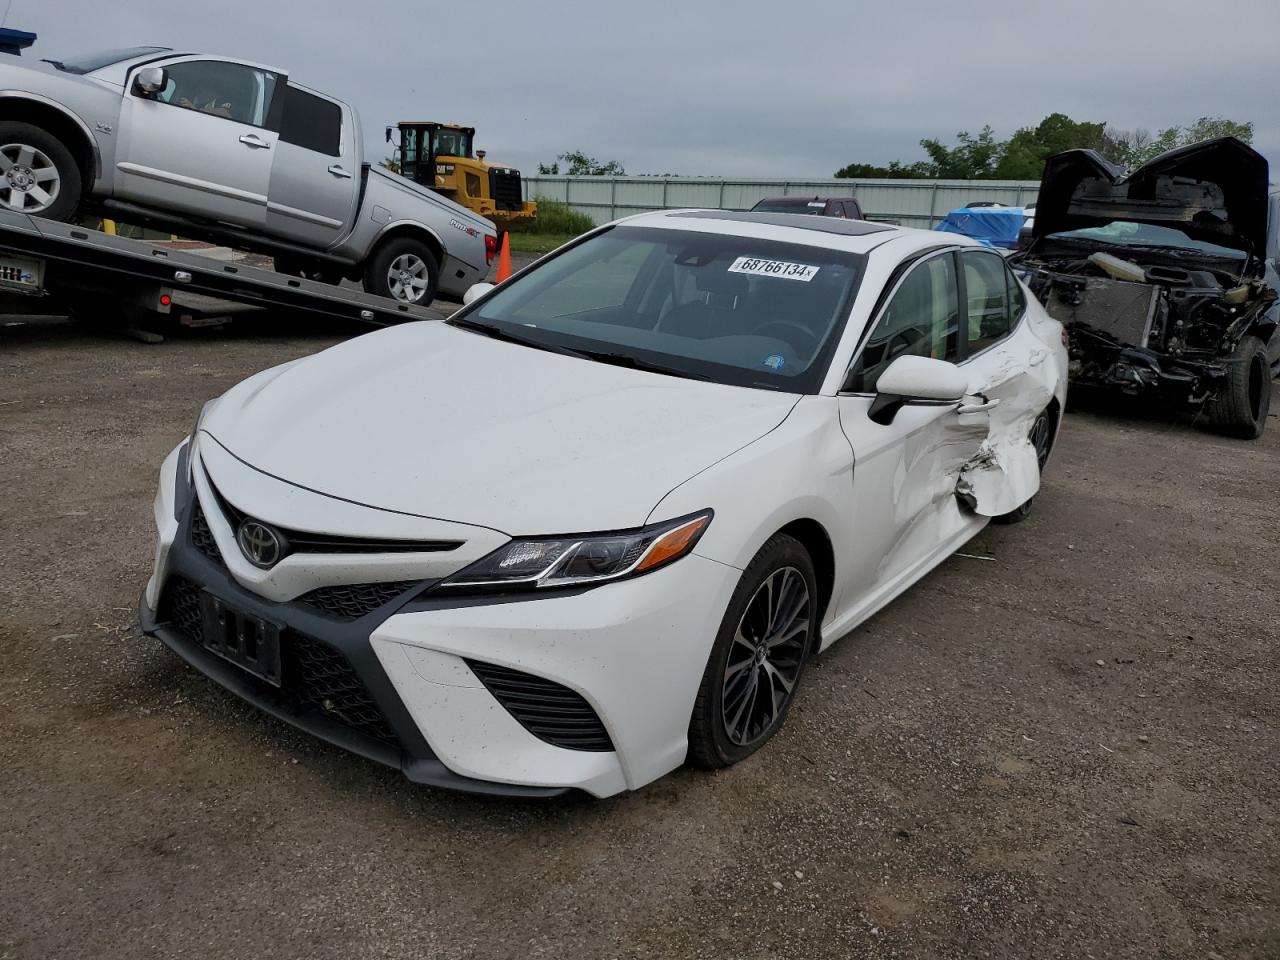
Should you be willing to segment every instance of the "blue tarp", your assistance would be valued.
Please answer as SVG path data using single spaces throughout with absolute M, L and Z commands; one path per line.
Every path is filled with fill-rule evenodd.
M 1024 210 L 1019 207 L 978 207 L 953 210 L 936 226 L 935 230 L 960 234 L 974 238 L 989 246 L 1011 249 L 1015 247 L 1025 217 Z
M 36 33 L 11 29 L 0 29 L 0 52 L 20 55 L 22 49 L 31 46 L 37 38 Z

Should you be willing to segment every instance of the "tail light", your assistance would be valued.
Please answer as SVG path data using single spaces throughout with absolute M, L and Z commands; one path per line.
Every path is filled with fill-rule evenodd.
M 485 235 L 485 247 L 486 265 L 491 265 L 497 254 L 497 239 L 496 235 Z

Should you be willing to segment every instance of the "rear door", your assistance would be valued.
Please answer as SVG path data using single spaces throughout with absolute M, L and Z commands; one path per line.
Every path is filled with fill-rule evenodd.
M 327 248 L 345 236 L 354 220 L 360 185 L 359 145 L 355 143 L 354 126 L 350 110 L 338 101 L 288 83 L 283 86 L 280 136 L 270 174 L 266 226 L 270 234 L 315 248 Z
M 276 114 L 277 94 L 285 79 L 280 72 L 239 62 L 207 57 L 184 57 L 145 65 L 164 67 L 167 84 L 158 94 L 144 95 L 131 87 L 137 68 L 130 73 L 123 100 L 116 163 L 115 196 L 168 210 L 252 228 L 264 228 L 267 216 L 267 196 L 278 125 Z
M 957 362 L 963 358 L 956 252 L 947 249 L 919 259 L 895 280 L 839 397 L 840 421 L 854 452 L 853 505 L 850 516 L 856 553 L 850 560 L 844 605 L 850 608 L 873 604 L 912 580 L 915 572 L 978 528 L 981 522 L 962 509 L 955 494 L 962 466 L 977 455 L 990 430 L 987 412 L 961 413 L 961 403 L 907 404 L 885 425 L 869 418 L 878 378 L 897 356 L 916 355 Z
M 1049 350 L 1024 321 L 1026 295 L 998 251 L 967 249 L 958 254 L 962 265 L 960 280 L 966 309 L 962 318 L 969 389 L 990 403 L 991 444 L 996 456 L 976 464 L 965 484 L 975 512 L 988 517 L 1005 514 L 1034 496 L 1039 486 L 1039 466 L 1031 439 L 1032 423 L 1052 400 L 1052 390 L 1040 367 L 1049 357 Z

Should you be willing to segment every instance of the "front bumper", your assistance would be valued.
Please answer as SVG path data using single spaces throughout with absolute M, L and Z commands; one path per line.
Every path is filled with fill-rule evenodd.
M 214 545 L 192 541 L 193 517 L 198 509 L 211 509 L 194 493 L 174 493 L 183 458 L 172 456 L 165 466 L 155 512 L 159 534 L 156 571 L 139 604 L 142 627 L 211 679 L 259 708 L 330 743 L 397 769 L 414 782 L 479 793 L 546 798 L 578 789 L 600 797 L 643 785 L 684 762 L 690 713 L 715 633 L 739 572 L 696 554 L 644 577 L 587 590 L 531 598 L 419 597 L 420 585 L 356 620 L 338 622 L 303 602 L 272 600 L 248 588 Z M 179 591 L 208 591 L 243 613 L 282 624 L 282 643 L 298 663 L 324 660 L 320 678 L 286 666 L 286 684 L 276 689 L 205 648 L 189 614 L 184 618 L 173 600 Z M 579 697 L 578 714 L 594 712 L 612 749 L 572 749 L 549 742 L 491 688 L 490 668 L 547 681 Z

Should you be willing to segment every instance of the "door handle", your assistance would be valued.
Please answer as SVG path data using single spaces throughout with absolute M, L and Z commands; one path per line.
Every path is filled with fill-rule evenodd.
M 244 134 L 239 137 L 239 141 L 249 147 L 259 149 L 269 149 L 271 145 L 254 134 Z
M 353 175 L 347 171 L 339 164 L 334 164 L 327 168 L 328 172 L 336 177 L 350 179 Z
M 984 402 L 976 404 L 961 404 L 956 411 L 958 415 L 970 414 L 987 411 L 999 405 L 1001 401 L 998 399 L 984 400 Z

